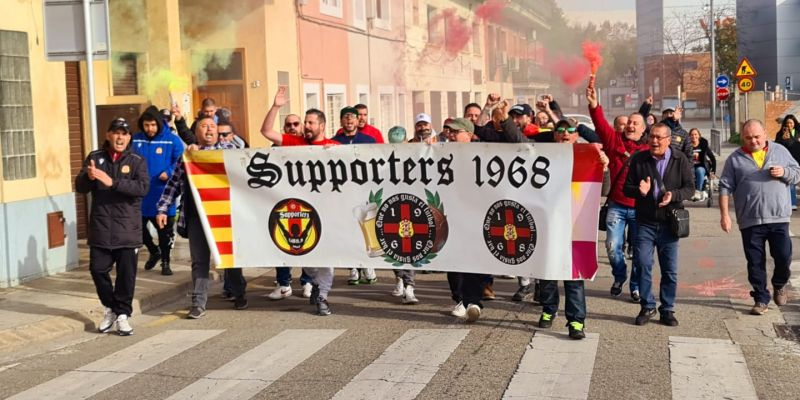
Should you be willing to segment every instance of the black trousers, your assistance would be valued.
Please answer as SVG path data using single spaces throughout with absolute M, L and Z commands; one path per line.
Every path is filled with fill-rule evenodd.
M 483 291 L 485 274 L 480 274 L 453 272 L 447 272 L 447 276 L 451 291 L 451 298 L 457 303 L 462 301 L 465 307 L 471 304 L 475 304 L 483 308 L 481 301 L 483 297 Z
M 171 250 L 174 244 L 174 236 L 175 236 L 173 227 L 175 221 L 175 217 L 169 217 L 164 228 L 159 228 L 155 220 L 155 217 L 146 217 L 142 216 L 142 225 L 143 243 L 151 254 L 159 254 L 160 252 L 162 262 L 170 263 L 170 256 Z M 147 226 L 148 221 L 156 228 L 158 236 L 158 247 L 153 241 L 153 239 Z
M 132 302 L 134 293 L 137 269 L 138 249 L 134 248 L 107 249 L 91 246 L 90 251 L 90 271 L 99 299 L 104 306 L 110 308 L 115 314 L 131 316 L 132 312 Z M 116 264 L 116 281 L 112 285 L 110 274 L 111 269 Z

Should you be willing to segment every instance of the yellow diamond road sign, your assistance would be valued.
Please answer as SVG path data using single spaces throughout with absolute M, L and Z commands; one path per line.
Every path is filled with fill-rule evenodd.
M 749 60 L 745 57 L 744 57 L 737 68 L 736 77 L 753 77 L 757 75 L 757 71 L 753 67 Z

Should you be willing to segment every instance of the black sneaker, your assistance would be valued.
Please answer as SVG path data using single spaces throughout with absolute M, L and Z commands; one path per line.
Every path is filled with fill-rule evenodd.
M 320 316 L 326 316 L 331 314 L 331 310 L 327 301 L 328 300 L 319 296 L 316 303 L 317 309 L 317 310 L 316 314 Z
M 611 285 L 613 286 L 610 288 L 610 295 L 614 297 L 621 295 L 622 291 L 622 287 L 623 283 L 621 282 L 615 282 Z
M 161 275 L 168 276 L 174 275 L 170 267 L 170 263 L 165 261 L 164 260 L 161 264 Z
M 189 311 L 187 318 L 192 319 L 199 319 L 205 316 L 206 312 L 205 310 L 200 308 L 201 307 L 193 306 Z
M 532 296 L 532 289 L 531 284 L 527 284 L 529 285 L 522 286 L 516 291 L 512 297 L 513 302 L 514 301 L 522 301 Z
M 657 310 L 650 308 L 643 308 L 638 315 L 635 320 L 635 325 L 642 326 L 648 323 L 651 318 L 655 316 Z
M 158 252 L 154 253 L 150 253 L 150 255 L 144 266 L 144 270 L 149 270 L 153 269 L 161 257 L 161 254 Z
M 640 294 L 638 290 L 635 290 L 631 292 L 631 301 L 634 303 L 639 303 L 641 299 L 641 298 Z
M 315 284 L 312 284 L 312 286 L 311 295 L 309 299 L 309 303 L 313 305 L 317 304 L 320 294 L 319 286 Z
M 568 322 L 569 337 L 576 340 L 584 339 L 586 336 L 584 330 L 584 324 L 576 321 Z
M 677 326 L 679 325 L 678 321 L 674 316 L 674 312 L 670 311 L 663 311 L 665 312 L 661 312 L 659 320 L 661 324 L 668 326 Z
M 555 314 L 551 314 L 544 312 L 542 312 L 538 324 L 539 328 L 546 329 L 552 328 L 552 324 L 553 320 L 556 316 Z
M 241 297 L 236 297 L 234 300 L 234 308 L 237 310 L 242 310 L 247 309 L 249 305 L 247 299 L 243 296 L 239 296 Z

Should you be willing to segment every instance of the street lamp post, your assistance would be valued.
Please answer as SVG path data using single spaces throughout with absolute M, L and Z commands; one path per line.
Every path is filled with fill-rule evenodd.
M 711 112 L 712 128 L 716 129 L 716 95 L 715 91 L 716 85 L 716 62 L 715 39 L 714 1 L 713 0 L 709 0 L 709 14 L 710 22 L 709 26 L 710 36 L 711 71 L 711 79 L 712 83 L 711 88 Z

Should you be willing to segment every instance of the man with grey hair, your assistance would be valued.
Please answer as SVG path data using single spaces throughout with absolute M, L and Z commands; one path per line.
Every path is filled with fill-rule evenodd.
M 781 306 L 786 304 L 788 297 L 785 286 L 789 279 L 792 250 L 792 244 L 789 233 L 789 223 L 792 212 L 788 186 L 800 183 L 800 167 L 785 147 L 767 140 L 763 122 L 753 119 L 745 122 L 742 132 L 743 146 L 732 153 L 726 161 L 720 181 L 719 205 L 721 216 L 720 224 L 723 231 L 730 232 L 732 225 L 729 213 L 729 197 L 733 195 L 737 223 L 740 230 L 747 263 L 748 279 L 753 288 L 751 295 L 755 302 L 749 313 L 761 316 L 768 311 L 770 293 L 767 287 L 766 254 L 765 243 L 769 243 L 770 253 L 773 258 L 775 266 L 771 281 L 773 288 L 773 299 L 776 305 Z

